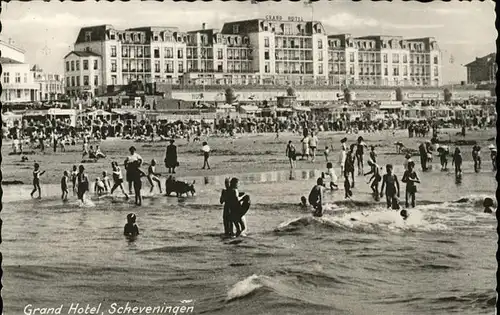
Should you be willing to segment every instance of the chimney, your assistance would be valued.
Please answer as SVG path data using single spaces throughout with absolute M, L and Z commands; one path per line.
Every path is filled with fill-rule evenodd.
M 202 30 L 205 30 L 206 28 L 206 23 L 202 23 Z

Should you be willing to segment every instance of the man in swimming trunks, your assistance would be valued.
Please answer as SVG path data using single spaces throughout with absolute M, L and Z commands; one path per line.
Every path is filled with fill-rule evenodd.
M 393 202 L 394 204 L 394 199 L 399 198 L 400 194 L 400 186 L 396 175 L 392 173 L 394 167 L 390 164 L 387 164 L 386 169 L 387 174 L 384 174 L 383 179 L 380 195 L 382 198 L 384 193 L 384 188 L 386 188 L 385 194 L 386 196 L 387 208 L 392 208 Z
M 324 190 L 325 190 L 323 178 L 322 179 L 321 177 L 317 179 L 317 183 L 312 189 L 310 193 L 308 198 L 309 202 L 313 207 L 315 211 L 312 216 L 321 217 L 323 214 L 324 194 Z
M 407 209 L 409 206 L 409 200 L 411 200 L 411 205 L 414 209 L 415 205 L 415 194 L 417 190 L 416 185 L 417 183 L 421 183 L 418 176 L 414 170 L 415 165 L 414 162 L 410 162 L 409 164 L 408 162 L 408 168 L 404 173 L 402 180 L 403 183 L 406 183 L 405 198 L 405 205 Z

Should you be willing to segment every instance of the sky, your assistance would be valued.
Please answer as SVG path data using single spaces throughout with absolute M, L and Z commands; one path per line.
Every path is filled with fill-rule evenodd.
M 496 51 L 495 38 L 496 40 L 494 2 L 490 1 L 458 2 L 460 1 L 423 3 L 417 2 L 374 2 L 368 1 L 352 2 L 347 0 L 323 1 L 314 4 L 312 8 L 304 6 L 303 2 L 295 3 L 285 1 L 253 4 L 249 1 L 241 2 L 232 1 L 224 2 L 215 0 L 211 2 L 162 2 L 133 0 L 127 3 L 86 1 L 81 3 L 69 2 L 45 2 L 39 1 L 2 3 L 3 8 L 1 16 L 3 40 L 12 39 L 16 45 L 26 50 L 26 61 L 31 64 L 39 64 L 45 71 L 63 74 L 63 58 L 72 48 L 81 27 L 95 25 L 110 24 L 119 29 L 143 26 L 175 26 L 184 31 L 201 29 L 201 23 L 206 23 L 207 28 L 221 28 L 224 22 L 235 21 L 253 18 L 263 18 L 267 15 L 300 16 L 307 20 L 313 19 L 323 23 L 328 34 L 350 33 L 354 36 L 379 35 L 396 35 L 408 38 L 427 37 L 435 37 L 443 53 L 443 83 L 466 81 L 466 71 L 462 65 L 470 62 L 477 58 Z

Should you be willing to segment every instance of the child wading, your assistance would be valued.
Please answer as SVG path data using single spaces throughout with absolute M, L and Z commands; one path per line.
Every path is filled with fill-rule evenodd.
M 479 172 L 479 171 L 481 168 L 480 146 L 476 144 L 476 145 L 473 146 L 472 151 L 472 156 L 474 163 L 474 168 L 475 172 Z
M 113 172 L 113 178 L 114 184 L 112 188 L 111 189 L 110 194 L 112 195 L 115 189 L 119 187 L 126 198 L 128 199 L 128 196 L 123 187 L 123 178 L 121 170 L 116 161 L 113 161 L 111 164 Z
M 138 235 L 139 235 L 139 229 L 136 223 L 136 215 L 133 213 L 131 213 L 127 215 L 127 222 L 125 226 L 124 227 L 124 235 L 128 237 L 134 237 Z
M 380 197 L 383 197 L 384 191 L 384 187 L 386 187 L 385 195 L 386 195 L 387 208 L 393 208 L 394 210 L 393 204 L 397 203 L 397 199 L 400 195 L 400 186 L 396 175 L 392 173 L 393 167 L 390 163 L 386 167 L 386 174 L 383 175 L 383 180 L 380 195 Z
M 459 148 L 456 148 L 454 154 L 453 153 L 452 163 L 455 167 L 455 175 L 457 178 L 462 176 L 462 168 L 461 170 L 462 162 L 462 157 L 461 152 Z
M 326 166 L 327 168 L 326 176 L 327 174 L 330 178 L 330 182 L 329 186 L 331 190 L 336 189 L 338 189 L 337 181 L 337 177 L 333 168 L 333 166 L 331 162 L 328 162 Z
M 408 169 L 405 172 L 403 176 L 402 181 L 404 183 L 406 183 L 405 198 L 405 205 L 407 209 L 409 206 L 409 199 L 411 199 L 411 205 L 414 209 L 415 205 L 415 194 L 417 191 L 416 183 L 420 183 L 419 177 L 414 170 L 415 166 L 414 162 L 410 162 L 408 165 Z
M 151 186 L 150 191 L 150 193 L 152 193 L 154 189 L 154 183 L 155 181 L 158 185 L 160 193 L 162 193 L 161 183 L 159 178 L 158 177 L 162 175 L 160 173 L 156 173 L 155 169 L 156 165 L 156 161 L 153 159 L 151 162 L 150 166 L 148 168 L 148 173 L 147 178 Z
M 371 170 L 367 173 L 363 175 L 365 176 L 369 176 L 367 175 L 373 174 L 371 178 L 369 179 L 368 183 L 372 182 L 371 183 L 370 187 L 373 191 L 375 200 L 378 201 L 380 200 L 379 193 L 379 189 L 378 187 L 382 177 L 381 177 L 378 165 L 371 160 L 369 160 L 368 163 L 371 168 Z
M 79 165 L 79 171 L 77 177 L 77 196 L 79 201 L 80 199 L 83 203 L 84 201 L 84 196 L 87 191 L 89 191 L 89 181 L 87 175 L 84 173 L 85 169 L 83 165 Z
M 291 169 L 295 168 L 296 164 L 296 149 L 291 140 L 290 140 L 286 148 L 286 152 L 285 153 L 289 160 L 290 164 Z
M 39 167 L 40 167 L 38 163 L 34 163 L 33 180 L 33 184 L 34 188 L 30 195 L 33 197 L 33 195 L 37 190 L 38 192 L 38 199 L 41 199 L 41 193 L 40 180 L 40 176 L 44 174 L 46 172 L 44 171 L 40 171 Z

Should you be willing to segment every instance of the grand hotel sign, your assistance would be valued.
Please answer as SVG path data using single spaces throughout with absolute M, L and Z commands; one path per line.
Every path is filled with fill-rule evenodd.
M 268 15 L 264 18 L 267 20 L 272 21 L 281 21 L 286 20 L 290 22 L 302 22 L 304 21 L 302 17 L 290 16 L 286 17 L 288 18 L 284 20 L 282 16 L 275 15 Z

